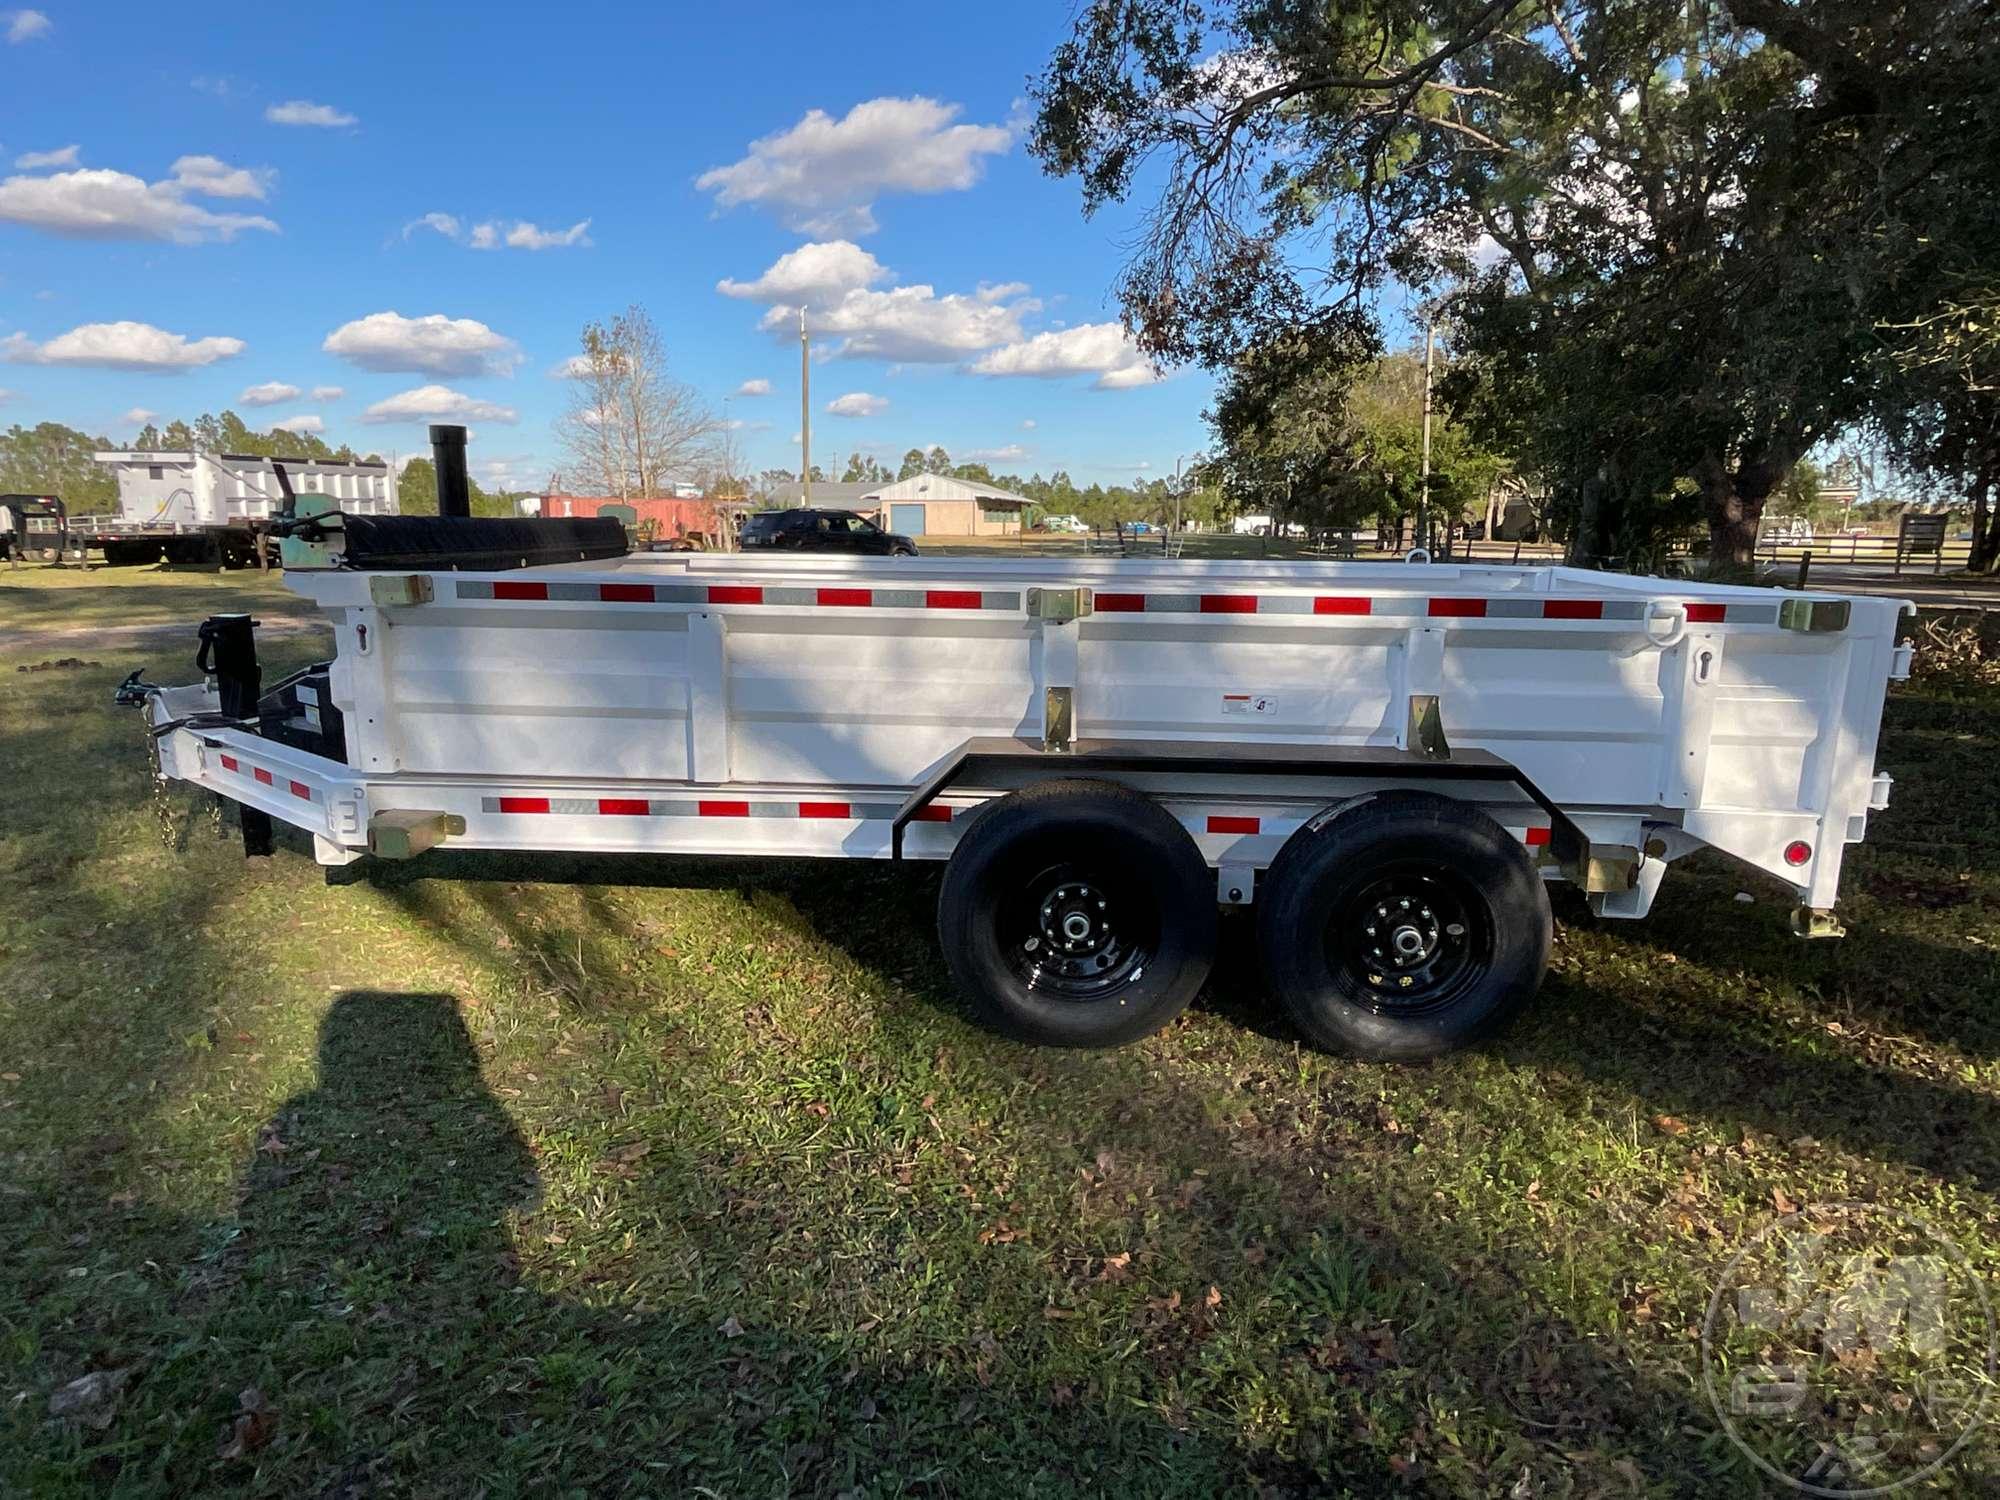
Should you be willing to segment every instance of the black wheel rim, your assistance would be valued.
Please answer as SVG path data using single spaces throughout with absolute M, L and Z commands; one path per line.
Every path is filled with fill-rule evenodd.
M 1000 907 L 998 939 L 1009 967 L 1030 992 L 1083 1003 L 1110 998 L 1139 980 L 1156 954 L 1158 929 L 1155 904 L 1146 890 L 1112 873 L 1080 862 L 1066 861 L 1032 867 L 1018 886 L 1018 896 Z
M 1492 963 L 1492 928 L 1486 905 L 1472 884 L 1446 866 L 1413 863 L 1371 873 L 1337 897 L 1328 920 L 1325 938 L 1328 958 L 1336 972 L 1344 973 L 1377 1013 L 1413 1018 L 1444 1011 L 1481 982 Z

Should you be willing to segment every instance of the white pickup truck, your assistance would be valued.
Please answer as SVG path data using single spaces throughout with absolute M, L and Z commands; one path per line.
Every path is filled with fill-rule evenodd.
M 265 691 L 245 616 L 210 620 L 207 682 L 124 690 L 149 713 L 162 774 L 241 803 L 249 846 L 277 819 L 307 832 L 322 864 L 421 856 L 428 848 L 944 860 L 938 919 L 943 956 L 982 1019 L 1019 1037 L 1063 1045 L 1116 1045 L 1161 1027 L 1194 997 L 1214 961 L 1218 907 L 1253 903 L 1269 991 L 1314 1043 L 1381 1059 L 1429 1056 L 1488 1034 L 1534 994 L 1551 942 L 1546 882 L 1572 881 L 1602 917 L 1645 916 L 1672 860 L 1709 846 L 1791 887 L 1801 934 L 1830 934 L 1842 856 L 1890 791 L 1873 767 L 1886 683 L 1908 671 L 1898 601 L 1717 586 L 1544 567 L 1134 560 L 621 555 L 623 544 L 510 567 L 505 544 L 431 559 L 400 544 L 369 547 L 354 522 L 285 576 L 333 622 L 336 657 Z

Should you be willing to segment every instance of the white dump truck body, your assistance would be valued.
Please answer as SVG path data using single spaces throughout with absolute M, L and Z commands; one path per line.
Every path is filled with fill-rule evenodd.
M 93 460 L 113 471 L 119 489 L 119 512 L 115 518 L 95 518 L 87 524 L 101 528 L 179 531 L 244 527 L 267 521 L 283 507 L 283 494 L 274 468 L 281 463 L 296 494 L 322 494 L 338 499 L 345 512 L 367 515 L 397 514 L 397 488 L 394 470 L 386 463 L 348 463 L 189 451 L 167 452 L 121 450 L 96 453 Z
M 388 814 L 439 814 L 455 848 L 942 859 L 981 803 L 1052 767 L 1119 780 L 1150 793 L 1185 825 L 1218 875 L 1219 899 L 1243 902 L 1290 835 L 1340 797 L 1386 786 L 1420 785 L 1478 803 L 1609 915 L 1643 916 L 1668 861 L 1708 845 L 1790 884 L 1807 914 L 1833 908 L 1843 854 L 1889 794 L 1873 766 L 1886 685 L 1909 665 L 1895 638 L 1902 602 L 1629 577 L 1558 567 L 1059 559 L 763 557 L 652 554 L 494 572 L 288 571 L 286 581 L 332 620 L 338 651 L 319 693 L 345 724 L 341 761 L 230 728 L 177 728 L 160 736 L 162 774 L 196 783 L 311 832 L 323 863 L 360 858 Z M 925 787 L 971 743 L 1018 745 L 1041 769 L 991 755 L 926 799 Z M 156 726 L 216 708 L 211 688 L 164 689 L 149 702 Z M 1551 826 L 1587 844 L 1558 863 Z M 1157 747 L 1169 764 L 1135 761 L 1130 747 Z

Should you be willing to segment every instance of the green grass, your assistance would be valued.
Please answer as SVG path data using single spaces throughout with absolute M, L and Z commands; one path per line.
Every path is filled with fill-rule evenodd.
M 949 992 L 930 927 L 936 872 L 861 865 L 494 863 L 333 887 L 298 853 L 251 864 L 198 817 L 162 848 L 134 717 L 107 705 L 136 648 L 94 645 L 91 668 L 15 673 L 47 652 L 0 654 L 0 1418 L 0 1494 L 869 1494 L 1749 1494 L 1756 1484 L 1696 1386 L 1697 1327 L 1721 1266 L 1782 1200 L 1875 1199 L 1939 1222 L 1992 1274 L 2000 1171 L 1999 695 L 1898 694 L 1883 755 L 1897 798 L 1850 863 L 1844 944 L 1796 944 L 1780 891 L 1711 858 L 1675 870 L 1650 923 L 1598 923 L 1564 900 L 1554 973 L 1525 1021 L 1490 1048 L 1421 1068 L 1366 1065 L 1305 1051 L 1261 1001 L 1237 922 L 1213 992 L 1165 1034 L 1112 1055 L 1033 1051 L 971 1029 Z M 239 577 L 160 597 L 158 576 L 66 581 L 87 619 L 194 618 Z M 49 1395 L 89 1371 L 133 1372 L 105 1429 L 51 1421 Z M 222 1438 L 253 1386 L 277 1412 L 267 1443 L 227 1455 Z M 1989 1443 L 1935 1481 L 1944 1490 L 1992 1492 Z M 266 648 L 272 667 L 303 659 L 296 636 Z
M 209 613 L 248 610 L 273 618 L 306 618 L 313 606 L 284 589 L 280 573 L 183 571 L 157 567 L 109 568 L 54 567 L 32 562 L 12 570 L 0 564 L 0 635 L 15 631 L 79 632 L 91 628 L 151 624 L 182 620 L 197 621 Z

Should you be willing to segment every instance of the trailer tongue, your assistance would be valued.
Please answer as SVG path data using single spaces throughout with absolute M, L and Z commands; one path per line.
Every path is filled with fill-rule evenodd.
M 327 514 L 288 521 L 286 582 L 333 621 L 336 656 L 267 690 L 219 643 L 249 641 L 249 624 L 215 624 L 209 681 L 171 689 L 132 684 L 157 736 L 162 775 L 207 789 L 307 834 L 322 864 L 415 857 L 432 848 L 945 860 L 939 922 L 945 957 L 983 1019 L 1019 1037 L 1074 1046 L 1119 1043 L 1164 1025 L 1196 992 L 1213 964 L 1217 907 L 1255 903 L 1270 989 L 1313 1041 L 1377 1057 L 1429 1056 L 1488 1033 L 1527 1000 L 1540 980 L 1550 938 L 1546 882 L 1573 881 L 1605 917 L 1645 916 L 1670 862 L 1706 845 L 1789 885 L 1803 933 L 1829 933 L 1842 856 L 1889 792 L 1872 767 L 1886 683 L 1907 671 L 1896 602 L 1638 579 L 1562 568 L 1112 560 L 626 555 L 607 530 Z

